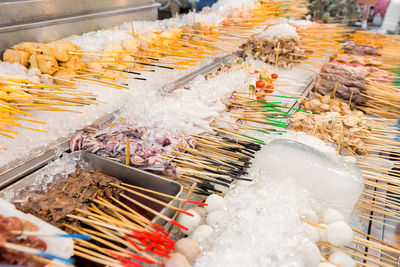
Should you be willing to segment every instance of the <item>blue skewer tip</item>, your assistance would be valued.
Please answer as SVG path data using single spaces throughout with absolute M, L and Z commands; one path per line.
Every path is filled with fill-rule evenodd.
M 48 253 L 44 252 L 41 252 L 37 254 L 37 256 L 41 256 L 45 258 L 52 259 L 54 259 L 62 261 L 69 264 L 74 264 L 74 259 L 69 259 L 61 257 Z
M 92 238 L 88 235 L 80 234 L 60 234 L 58 235 L 59 237 L 72 238 L 87 240 L 89 240 Z

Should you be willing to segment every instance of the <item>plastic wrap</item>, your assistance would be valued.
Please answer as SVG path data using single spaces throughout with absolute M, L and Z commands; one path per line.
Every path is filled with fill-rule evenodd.
M 261 150 L 255 159 L 254 163 L 254 167 L 264 171 L 270 176 L 283 181 L 294 178 L 294 181 L 307 188 L 317 202 L 321 204 L 321 209 L 333 208 L 343 213 L 347 221 L 349 220 L 354 206 L 360 195 L 363 188 L 363 180 L 359 169 L 352 163 L 339 156 L 323 153 L 309 146 L 294 141 L 281 139 L 272 141 L 265 149 Z

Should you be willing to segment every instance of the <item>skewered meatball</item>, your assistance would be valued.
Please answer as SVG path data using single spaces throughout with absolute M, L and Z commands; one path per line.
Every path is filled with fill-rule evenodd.
M 23 42 L 13 46 L 12 48 L 19 51 L 24 51 L 30 54 L 36 54 L 40 46 L 38 43 L 30 42 Z
M 5 62 L 14 63 L 18 63 L 27 67 L 29 64 L 29 59 L 30 55 L 28 52 L 10 49 L 6 49 L 6 50 L 3 55 L 3 59 Z
M 42 46 L 43 52 L 43 54 L 53 56 L 56 60 L 61 61 L 67 61 L 71 58 L 72 54 L 69 53 L 77 50 L 77 46 L 75 45 L 70 41 L 59 40 L 59 41 L 52 42 Z
M 41 72 L 46 74 L 50 74 L 50 75 L 54 73 L 58 70 L 58 64 L 55 58 L 51 56 L 47 55 L 40 54 L 36 55 L 31 55 L 29 60 L 31 67 L 35 68 L 39 68 Z

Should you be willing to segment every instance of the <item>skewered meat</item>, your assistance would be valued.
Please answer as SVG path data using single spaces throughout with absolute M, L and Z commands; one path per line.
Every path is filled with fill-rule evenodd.
M 67 179 L 55 179 L 47 185 L 47 189 L 32 191 L 28 189 L 20 191 L 14 199 L 16 208 L 27 213 L 30 213 L 58 227 L 62 227 L 64 223 L 72 222 L 75 226 L 79 222 L 67 217 L 67 214 L 77 214 L 76 208 L 87 210 L 91 203 L 90 199 L 98 196 L 111 201 L 111 196 L 118 198 L 120 190 L 114 187 L 111 187 L 110 183 L 120 184 L 119 180 L 115 178 L 94 170 L 80 167 L 77 171 L 69 175 Z M 28 200 L 22 203 L 15 200 L 22 197 L 24 194 L 28 194 Z
M 342 48 L 344 49 L 346 53 L 356 55 L 367 55 L 374 56 L 379 55 L 378 50 L 378 48 L 373 46 L 357 44 L 356 43 L 351 41 L 345 44 L 344 44 Z
M 365 78 L 369 75 L 370 71 L 369 68 L 363 67 L 355 67 L 334 62 L 329 62 L 324 64 L 319 75 L 316 80 L 315 91 L 316 92 L 322 95 L 330 95 L 333 91 L 336 85 L 337 85 L 335 96 L 342 100 L 346 102 L 350 99 L 351 94 L 353 91 L 352 102 L 352 106 L 365 103 L 366 99 L 360 93 L 365 93 L 366 89 L 366 83 Z
M 28 52 L 11 49 L 6 49 L 3 55 L 3 59 L 5 62 L 14 63 L 18 63 L 26 67 L 29 65 L 29 59 L 30 55 Z
M 40 69 L 41 72 L 46 74 L 50 74 L 50 75 L 54 73 L 58 70 L 58 64 L 55 58 L 48 55 L 39 54 L 35 55 L 31 55 L 30 58 L 29 62 L 31 66 L 31 67 Z
M 374 66 L 378 66 L 382 64 L 382 62 L 370 56 L 362 56 L 347 54 L 340 54 L 335 57 L 335 61 L 350 64 L 356 64 L 365 66 L 370 65 Z
M 22 222 L 19 218 L 15 217 L 4 217 L 0 215 L 0 244 L 7 242 L 24 246 L 29 247 L 40 250 L 45 251 L 48 245 L 43 241 L 35 236 L 29 236 L 25 238 L 22 237 L 18 234 L 13 233 L 12 231 L 32 230 L 32 223 L 28 222 Z M 47 265 L 43 263 L 38 261 L 29 254 L 24 253 L 9 249 L 0 246 L 0 264 L 19 265 L 37 267 L 41 267 Z M 26 228 L 25 225 L 30 225 L 30 228 Z
M 301 49 L 302 44 L 300 40 L 296 38 L 288 38 L 276 39 L 272 40 L 264 39 L 254 34 L 246 43 L 241 46 L 242 50 L 242 54 L 241 55 L 244 59 L 248 57 L 252 57 L 263 61 L 270 64 L 274 64 L 277 62 L 278 66 L 287 69 L 291 69 L 295 65 L 298 60 L 302 60 L 306 58 L 306 54 L 310 52 L 302 48 Z

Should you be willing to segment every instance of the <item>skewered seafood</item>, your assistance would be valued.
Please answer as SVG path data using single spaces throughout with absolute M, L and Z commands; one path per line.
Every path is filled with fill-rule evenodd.
M 72 151 L 81 150 L 88 152 L 97 154 L 102 156 L 115 158 L 121 162 L 125 162 L 126 154 L 126 139 L 130 139 L 130 164 L 138 168 L 157 171 L 174 176 L 180 176 L 175 167 L 171 162 L 162 158 L 161 154 L 166 153 L 170 153 L 174 146 L 171 140 L 165 136 L 158 137 L 154 137 L 152 132 L 148 129 L 144 127 L 139 127 L 133 124 L 126 123 L 113 127 L 108 127 L 102 130 L 92 129 L 83 134 L 79 134 L 73 137 L 70 142 L 70 148 Z M 177 142 L 186 147 L 194 147 L 193 140 L 190 138 L 183 138 Z
M 318 93 L 314 93 L 316 94 L 313 94 L 312 98 L 302 101 L 305 110 L 310 111 L 314 114 L 320 114 L 326 112 L 336 112 L 342 115 L 352 114 L 352 112 L 349 105 L 342 101 L 334 98 L 332 99 L 330 95 L 326 95 L 322 96 L 322 95 Z M 357 113 L 361 115 L 359 110 Z
M 318 114 L 309 114 L 302 112 L 297 112 L 291 119 L 293 130 L 305 132 L 329 143 L 334 143 L 341 144 L 342 147 L 351 151 L 357 154 L 367 154 L 368 152 L 365 142 L 365 138 L 368 138 L 371 133 L 371 123 L 364 118 L 364 114 L 359 110 L 351 111 L 347 107 L 346 110 L 347 114 L 343 116 L 337 112 L 329 112 Z

